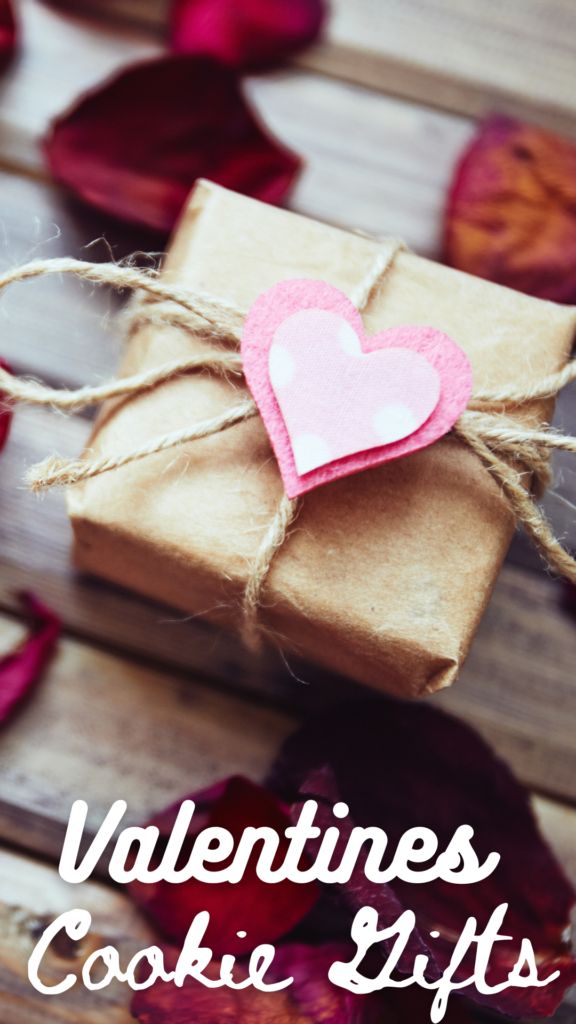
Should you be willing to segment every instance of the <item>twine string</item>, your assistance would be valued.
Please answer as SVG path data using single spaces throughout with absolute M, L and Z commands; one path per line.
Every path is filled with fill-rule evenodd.
M 195 334 L 210 343 L 206 351 L 104 384 L 72 390 L 51 388 L 35 380 L 18 378 L 0 368 L 0 395 L 9 404 L 24 403 L 72 412 L 113 399 L 134 397 L 182 376 L 200 372 L 242 378 L 242 362 L 238 349 L 245 312 L 219 298 L 171 284 L 155 270 L 138 268 L 131 264 L 94 263 L 67 258 L 36 260 L 0 275 L 0 288 L 50 274 L 70 274 L 84 281 L 133 293 L 139 297 L 130 310 L 130 330 L 146 324 L 175 327 Z M 561 389 L 576 379 L 576 358 L 562 369 L 529 386 L 477 391 L 451 432 L 475 454 L 502 491 L 517 524 L 522 525 L 549 567 L 576 584 L 576 561 L 555 536 L 534 496 L 542 494 L 550 482 L 549 458 L 552 451 L 576 452 L 576 440 L 547 426 L 523 427 L 508 415 L 509 409 L 556 396 Z M 28 471 L 27 482 L 35 492 L 57 485 L 72 485 L 159 453 L 220 432 L 258 415 L 256 405 L 247 394 L 239 403 L 216 415 L 179 430 L 171 431 L 136 448 L 113 455 L 99 456 L 87 451 L 78 461 L 51 456 Z M 254 647 L 262 634 L 259 619 L 263 591 L 276 555 L 285 543 L 299 511 L 299 503 L 282 494 L 251 564 L 242 602 L 244 639 Z M 352 293 L 351 299 L 361 312 L 389 274 L 404 244 L 392 239 L 381 248 L 368 273 Z
M 263 537 L 251 565 L 247 583 L 244 591 L 242 609 L 242 635 L 246 646 L 254 650 L 259 648 L 262 635 L 260 625 L 260 609 L 263 587 L 269 575 L 274 557 L 287 540 L 288 532 L 296 518 L 300 507 L 298 500 L 289 498 L 283 494 Z
M 220 414 L 201 421 L 190 427 L 170 432 L 143 445 L 120 454 L 74 460 L 62 459 L 57 456 L 51 456 L 29 469 L 26 475 L 26 481 L 31 490 L 37 492 L 55 486 L 69 486 L 103 474 L 141 460 L 147 457 L 223 431 L 256 415 L 257 411 L 255 404 L 251 399 L 247 399 Z
M 98 405 L 110 399 L 140 394 L 180 376 L 201 370 L 223 375 L 242 376 L 242 363 L 240 354 L 216 351 L 205 355 L 200 354 L 160 366 L 151 370 L 92 387 L 88 386 L 73 390 L 50 388 L 39 382 L 17 378 L 0 367 L 0 395 L 9 396 L 12 401 L 57 409 L 68 412 L 76 412 L 93 405 Z

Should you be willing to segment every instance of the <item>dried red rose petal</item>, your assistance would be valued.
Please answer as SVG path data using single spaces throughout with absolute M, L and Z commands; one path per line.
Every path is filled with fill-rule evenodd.
M 0 391 L 0 452 L 1 452 L 8 438 L 9 433 L 12 420 L 12 409 L 4 402 L 1 390 Z M 0 358 L 0 369 L 10 373 L 10 368 L 6 362 Z
M 11 0 L 0 0 L 0 70 L 2 70 L 10 61 L 15 51 L 17 42 L 17 26 L 13 6 Z
M 536 127 L 503 116 L 493 116 L 484 121 L 458 164 L 450 190 L 445 219 L 444 258 L 449 265 L 541 298 L 564 302 L 576 302 L 576 144 Z
M 249 988 L 235 992 L 227 988 L 209 989 L 188 979 L 181 988 L 169 983 L 158 982 L 136 993 L 132 1000 L 131 1011 L 140 1024 L 222 1024 L 226 1022 L 242 1024 L 423 1024 L 430 1016 L 431 995 L 419 989 L 391 990 L 366 996 L 359 996 L 332 984 L 328 978 L 329 967 L 338 960 L 349 960 L 355 951 L 352 947 L 331 943 L 316 947 L 302 944 L 289 944 L 277 950 L 274 962 L 264 979 L 269 983 L 293 978 L 293 984 L 284 990 L 268 993 Z M 444 1024 L 471 1024 L 472 1019 L 463 1000 L 453 999 L 449 1005 Z M 245 966 L 237 964 L 233 975 L 237 982 L 247 977 Z M 174 950 L 165 952 L 165 962 L 172 970 L 178 953 Z M 215 965 L 208 975 L 217 979 L 219 965 Z
M 55 121 L 44 146 L 53 176 L 97 208 L 120 218 L 163 232 L 171 231 L 195 181 L 203 176 L 234 190 L 273 204 L 281 201 L 289 190 L 301 165 L 298 157 L 276 141 L 265 129 L 247 103 L 235 74 L 206 57 L 175 56 L 134 65 L 83 97 L 72 109 Z
M 243 70 L 267 67 L 282 61 L 314 41 L 320 33 L 326 12 L 324 0 L 208 0 L 174 0 L 171 21 L 171 44 L 175 51 L 210 55 L 226 65 Z
M 27 612 L 34 620 L 35 627 L 28 637 L 13 651 L 0 658 L 0 723 L 5 723 L 17 706 L 37 683 L 55 650 L 61 628 L 60 620 L 46 605 L 31 593 L 23 593 L 21 597 Z
M 202 911 L 209 911 L 211 919 L 205 941 L 218 956 L 224 953 L 246 954 L 260 942 L 271 942 L 290 931 L 304 918 L 316 901 L 319 888 L 313 883 L 301 885 L 286 881 L 270 886 L 257 878 L 253 856 L 241 881 L 237 883 L 210 884 L 192 880 L 175 884 L 164 882 L 151 884 L 131 883 L 130 890 L 132 895 L 166 937 L 174 941 L 183 940 L 195 915 Z M 233 777 L 190 797 L 196 804 L 196 812 L 192 821 L 183 858 L 187 860 L 198 832 L 209 825 L 224 827 L 238 840 L 247 826 L 268 826 L 282 835 L 286 827 L 291 824 L 287 811 L 273 794 L 241 777 Z M 169 838 L 181 801 L 153 819 L 151 823 L 159 827 L 162 840 Z M 282 861 L 288 842 L 284 837 L 279 845 L 278 860 Z M 246 930 L 246 938 L 238 938 L 238 930 Z
M 418 927 L 399 967 L 403 973 L 411 973 L 414 954 L 425 951 L 429 958 L 427 977 L 432 982 L 448 967 L 456 939 L 469 916 L 477 917 L 481 928 L 499 904 L 509 903 L 504 929 L 515 941 L 496 943 L 487 980 L 493 985 L 505 980 L 517 956 L 521 938 L 530 938 L 536 953 L 541 977 L 558 970 L 561 976 L 545 988 L 508 988 L 499 994 L 481 995 L 470 986 L 464 994 L 511 1016 L 548 1016 L 557 1008 L 567 987 L 576 981 L 576 964 L 565 938 L 576 895 L 537 829 L 526 795 L 505 767 L 474 732 L 451 717 L 429 707 L 374 699 L 336 710 L 287 741 L 273 771 L 271 785 L 285 801 L 319 796 L 319 824 L 335 824 L 330 807 L 339 799 L 350 805 L 350 819 L 337 823 L 344 834 L 354 824 L 379 826 L 387 832 L 392 852 L 405 830 L 417 825 L 433 828 L 443 850 L 459 825 L 470 824 L 475 830 L 474 846 L 481 863 L 494 850 L 501 854 L 501 863 L 487 880 L 471 885 L 456 885 L 439 881 L 419 885 L 397 882 L 377 886 L 367 880 L 360 865 L 342 893 L 352 913 L 365 904 L 377 908 L 382 925 L 393 923 L 405 907 L 415 911 Z M 465 977 L 471 973 L 469 960 L 462 967 Z M 440 931 L 440 938 L 430 939 L 432 929 Z

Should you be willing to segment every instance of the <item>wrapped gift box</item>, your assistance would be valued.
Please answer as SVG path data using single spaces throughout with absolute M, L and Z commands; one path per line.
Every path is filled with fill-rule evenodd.
M 451 684 L 464 660 L 511 538 L 514 523 L 499 490 L 475 456 L 454 438 L 448 437 L 424 451 L 323 487 L 305 496 L 295 528 L 275 560 L 263 597 L 262 622 L 277 635 L 286 651 L 389 692 L 412 697 Z M 79 567 L 228 628 L 238 626 L 243 589 L 252 560 L 281 495 L 282 485 L 261 420 L 254 418 L 219 434 L 145 459 L 75 486 L 68 494 Z M 168 254 L 164 272 L 170 280 L 228 301 L 246 311 L 260 292 L 287 277 L 320 277 L 350 294 L 371 268 L 380 250 L 380 243 L 244 198 L 207 182 L 197 184 Z M 452 336 L 469 354 L 477 388 L 527 384 L 560 367 L 569 353 L 576 322 L 575 311 L 521 295 L 401 251 L 381 286 L 375 289 L 363 317 L 369 333 L 400 324 L 430 324 Z M 89 445 L 94 454 L 122 452 L 218 412 L 237 402 L 242 384 L 196 373 L 104 408 Z M 173 327 L 142 326 L 130 342 L 121 372 L 130 374 L 185 356 L 206 342 Z M 516 412 L 521 418 L 542 419 L 551 410 L 538 406 Z

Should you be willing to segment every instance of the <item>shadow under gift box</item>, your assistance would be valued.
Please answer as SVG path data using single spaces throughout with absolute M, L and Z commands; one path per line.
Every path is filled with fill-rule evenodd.
M 275 559 L 263 596 L 261 620 L 279 636 L 286 651 L 399 696 L 417 696 L 450 684 L 457 675 L 489 597 L 513 531 L 513 521 L 498 488 L 474 454 L 453 438 L 446 438 L 426 450 L 330 484 L 305 495 L 294 530 Z M 256 417 L 221 433 L 138 461 L 69 489 L 78 567 L 184 610 L 230 627 L 239 624 L 242 593 L 252 561 L 283 491 L 262 421 Z M 286 277 L 311 277 L 325 280 L 349 293 L 365 278 L 379 252 L 379 243 L 239 196 L 205 181 L 196 185 L 164 265 L 166 278 L 247 309 L 259 293 Z M 368 334 L 401 324 L 429 324 L 449 334 L 467 352 L 473 367 L 475 388 L 530 384 L 565 364 L 576 325 L 575 311 L 530 298 L 401 251 L 381 287 L 375 289 L 363 317 Z M 95 455 L 120 453 L 225 410 L 239 399 L 243 385 L 202 373 L 185 376 L 103 410 L 89 444 Z M 121 373 L 135 373 L 186 356 L 207 343 L 173 327 L 142 327 L 130 343 Z M 535 404 L 516 413 L 523 422 L 541 421 L 551 409 Z

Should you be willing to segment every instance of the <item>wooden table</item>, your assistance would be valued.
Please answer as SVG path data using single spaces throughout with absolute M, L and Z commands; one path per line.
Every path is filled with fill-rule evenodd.
M 6 649 L 23 633 L 15 590 L 30 586 L 63 616 L 66 636 L 42 688 L 0 737 L 0 1024 L 44 1021 L 127 1022 L 126 994 L 115 990 L 103 999 L 65 996 L 49 1003 L 32 992 L 24 972 L 40 921 L 70 906 L 94 907 L 95 929 L 114 943 L 134 945 L 147 931 L 124 896 L 96 881 L 72 891 L 60 881 L 54 867 L 72 799 L 88 798 L 93 825 L 121 789 L 135 821 L 200 785 L 233 771 L 260 778 L 280 740 L 310 708 L 339 698 L 320 685 L 308 689 L 265 663 L 257 672 L 237 645 L 130 594 L 75 574 L 69 560 L 69 531 L 61 494 L 37 501 L 22 488 L 23 468 L 51 451 L 77 454 L 90 428 L 89 420 L 22 410 L 0 465 L 0 645 Z M 423 255 L 437 253 L 443 200 L 456 158 L 475 128 L 471 117 L 495 105 L 576 134 L 576 94 L 572 85 L 576 43 L 576 10 L 570 0 L 489 0 L 339 0 L 327 41 L 302 56 L 296 66 L 248 82 L 248 92 L 273 129 L 308 160 L 292 199 L 292 208 L 344 226 L 401 236 Z M 434 700 L 476 726 L 534 792 L 534 804 L 544 831 L 576 882 L 576 678 L 576 618 L 563 608 L 561 586 L 546 575 L 520 537 L 513 547 L 460 683 Z M 0 265 L 5 267 L 35 256 L 84 253 L 86 244 L 105 234 L 117 256 L 145 246 L 142 237 L 75 205 L 48 181 L 38 143 L 50 119 L 86 87 L 117 67 L 160 50 L 161 0 L 94 0 L 91 21 L 22 0 L 24 43 L 21 57 L 0 84 Z M 105 325 L 115 300 L 68 280 L 19 286 L 2 297 L 0 350 L 16 371 L 72 386 L 109 377 L 118 358 L 118 342 Z M 555 525 L 576 546 L 576 471 L 564 460 L 556 491 L 546 502 Z M 557 416 L 567 429 L 576 429 L 575 393 L 563 395 Z M 576 1022 L 570 998 L 556 1020 Z

